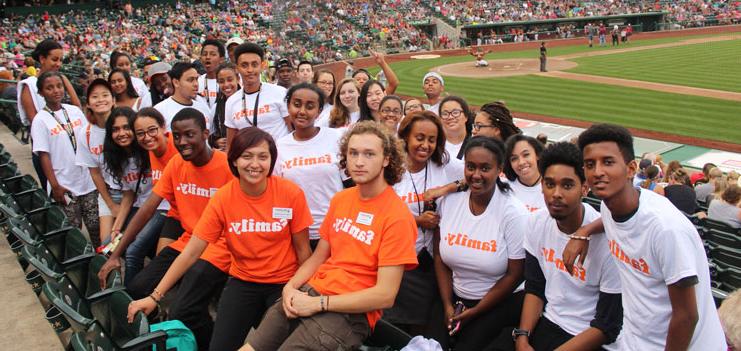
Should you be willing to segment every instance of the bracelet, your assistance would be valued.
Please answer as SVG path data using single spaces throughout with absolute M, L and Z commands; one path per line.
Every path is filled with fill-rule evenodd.
M 154 289 L 153 290 L 152 295 L 157 294 L 155 295 L 159 295 L 158 296 L 157 302 L 162 299 L 163 295 L 161 292 L 159 292 L 156 288 Z
M 579 240 L 590 241 L 591 239 L 591 237 L 589 236 L 580 236 L 572 234 L 567 236 L 571 239 Z
M 326 307 L 325 311 L 329 312 L 329 295 L 327 295 L 326 298 Z
M 159 302 L 161 302 L 157 299 L 151 294 L 147 296 L 152 299 L 155 303 L 159 305 Z
M 460 180 L 456 180 L 454 183 L 456 184 L 456 192 L 461 192 L 465 190 L 466 190 L 467 185 L 466 184 L 461 182 Z
M 325 306 L 324 298 L 325 298 L 322 294 L 320 297 L 320 306 L 321 312 L 322 312 L 326 311 Z

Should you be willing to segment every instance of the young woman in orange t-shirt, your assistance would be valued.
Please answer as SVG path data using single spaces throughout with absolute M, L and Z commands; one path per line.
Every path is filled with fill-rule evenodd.
M 164 295 L 182 277 L 201 255 L 209 244 L 214 244 L 223 237 L 231 254 L 231 262 L 228 280 L 221 296 L 209 350 L 234 350 L 241 346 L 248 331 L 258 324 L 266 309 L 279 298 L 284 285 L 294 274 L 298 268 L 311 254 L 308 237 L 308 227 L 313 221 L 302 190 L 292 182 L 272 174 L 277 157 L 275 142 L 269 134 L 257 128 L 246 128 L 237 132 L 229 148 L 228 163 L 234 178 L 215 193 L 204 210 L 185 249 L 175 260 L 154 290 L 154 295 Z M 159 296 L 151 296 L 134 302 L 129 308 L 129 317 L 139 310 L 149 313 L 156 307 Z

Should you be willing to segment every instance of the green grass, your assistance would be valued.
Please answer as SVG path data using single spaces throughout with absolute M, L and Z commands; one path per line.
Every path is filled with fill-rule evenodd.
M 587 57 L 572 59 L 580 65 L 568 71 L 572 72 L 663 83 L 736 92 L 741 92 L 741 40 L 731 40 L 640 51 L 601 56 Z
M 625 126 L 693 137 L 737 143 L 741 140 L 741 103 L 715 99 L 651 91 L 647 90 L 529 75 L 511 77 L 476 79 L 452 77 L 445 77 L 446 90 L 449 94 L 463 96 L 473 105 L 504 99 L 512 110 L 586 121 L 618 123 Z M 471 61 L 470 55 L 426 60 L 412 60 L 390 64 L 401 81 L 397 93 L 401 95 L 422 96 L 421 81 L 424 74 L 434 67 L 451 63 Z M 562 55 L 593 50 L 610 50 L 610 48 L 588 48 L 584 46 L 554 47 L 548 51 L 551 56 Z M 532 50 L 489 54 L 487 59 L 499 59 L 533 57 L 538 53 Z M 691 37 L 682 37 L 631 42 L 632 47 L 685 40 Z M 699 67 L 703 62 L 696 62 Z

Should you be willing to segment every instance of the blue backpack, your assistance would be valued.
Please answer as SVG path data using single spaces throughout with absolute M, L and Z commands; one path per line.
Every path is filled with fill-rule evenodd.
M 194 335 L 191 330 L 184 325 L 180 320 L 171 320 L 151 325 L 150 326 L 150 332 L 161 330 L 165 331 L 167 335 L 166 346 L 166 350 L 189 351 L 197 351 L 197 344 Z

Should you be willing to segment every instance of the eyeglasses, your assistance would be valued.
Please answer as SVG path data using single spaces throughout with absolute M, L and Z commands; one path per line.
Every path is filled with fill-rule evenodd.
M 333 86 L 334 84 L 334 82 L 330 81 L 317 81 L 317 85 L 329 86 Z
M 473 124 L 473 129 L 478 131 L 479 130 L 483 128 L 493 128 L 497 126 L 493 125 L 487 125 L 478 123 L 474 123 L 476 124 Z
M 459 109 L 453 109 L 455 110 L 447 111 L 443 111 L 441 114 L 441 118 L 446 120 L 455 119 L 459 118 L 463 113 L 463 110 Z
M 386 108 L 382 109 L 381 108 L 380 112 L 385 115 L 391 115 L 389 114 L 397 115 L 401 115 L 402 113 L 403 112 L 399 109 L 395 109 Z
M 136 131 L 135 134 L 136 138 L 141 140 L 142 139 L 146 136 L 153 137 L 157 136 L 158 133 L 160 128 L 155 126 L 155 127 L 148 128 L 146 131 Z
M 423 108 L 421 104 L 414 104 L 406 106 L 405 111 L 416 110 L 422 110 Z

